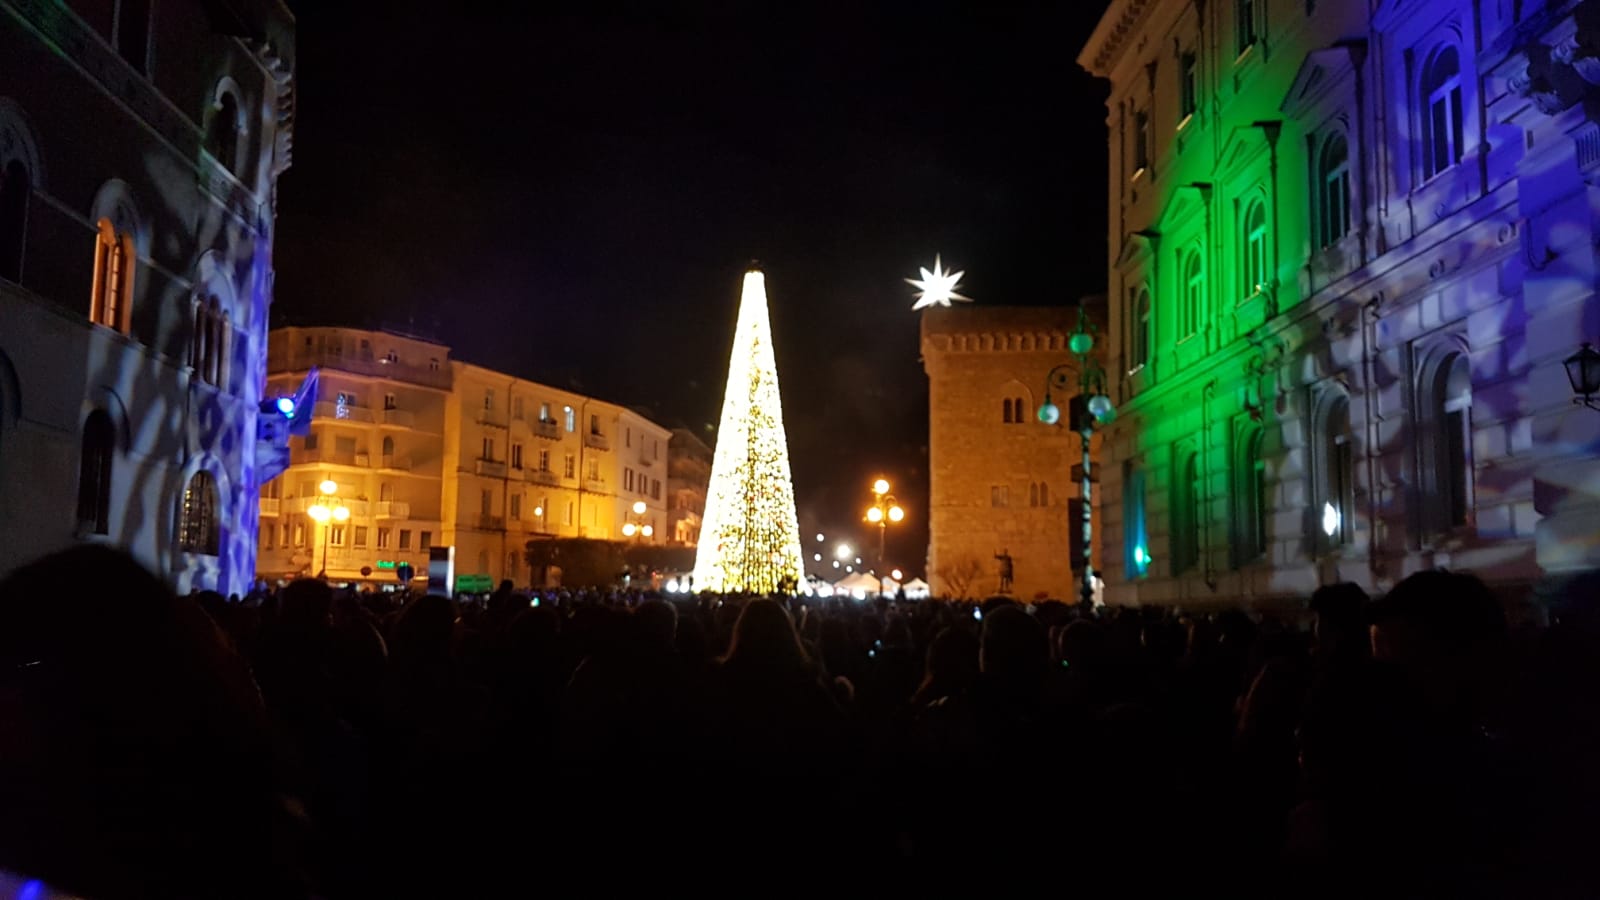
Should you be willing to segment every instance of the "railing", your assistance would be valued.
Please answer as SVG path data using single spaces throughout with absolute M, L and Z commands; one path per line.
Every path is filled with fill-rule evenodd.
M 414 427 L 415 417 L 411 411 L 396 409 L 384 409 L 382 413 L 382 424 L 408 428 Z
M 302 370 L 313 366 L 409 382 L 448 390 L 451 386 L 451 374 L 448 362 L 441 359 L 440 368 L 433 368 L 426 364 L 418 365 L 387 361 L 382 357 L 369 359 L 354 355 L 335 355 L 314 349 L 309 351 L 298 347 L 288 355 L 287 369 Z
M 476 459 L 475 464 L 475 471 L 477 475 L 490 477 L 503 478 L 506 474 L 506 464 L 502 461 L 497 461 L 485 459 Z
M 536 435 L 547 439 L 556 440 L 560 440 L 560 424 L 553 420 L 544 420 L 533 423 L 533 430 Z
M 505 525 L 505 521 L 503 516 L 485 514 L 479 514 L 477 524 L 479 529 L 488 530 L 504 530 Z
M 374 421 L 373 412 L 369 407 L 346 405 L 341 406 L 332 401 L 318 401 L 313 408 L 313 419 L 330 419 L 369 423 Z
M 359 467 L 371 467 L 371 458 L 370 454 L 357 452 L 354 457 L 354 464 Z
M 487 409 L 481 408 L 476 411 L 475 420 L 478 424 L 504 428 L 508 426 L 504 411 L 497 409 Z
M 298 498 L 287 498 L 282 501 L 282 509 L 284 513 L 295 514 L 305 513 L 310 507 L 322 505 L 320 497 L 302 497 Z M 367 500 L 351 500 L 340 500 L 339 504 L 349 509 L 352 516 L 368 516 L 370 504 Z
M 413 467 L 409 456 L 399 456 L 392 454 L 388 454 L 381 457 L 380 463 L 382 468 L 402 470 L 409 470 Z
M 524 471 L 524 476 L 527 481 L 532 482 L 551 485 L 559 485 L 559 479 L 554 472 L 549 470 L 528 469 Z
M 609 442 L 605 435 L 591 432 L 585 434 L 585 444 L 589 447 L 602 450 L 609 450 L 610 447 Z
M 318 463 L 351 466 L 370 466 L 370 458 L 368 454 L 359 454 L 353 451 L 343 452 L 328 448 L 319 448 L 299 451 L 293 460 L 296 464 L 305 463 Z
M 410 509 L 409 502 L 403 501 L 380 501 L 376 503 L 375 514 L 377 518 L 386 518 L 403 519 L 410 518 Z
M 281 498 L 260 498 L 260 505 L 259 514 L 262 516 L 276 516 L 280 514 Z
M 583 481 L 583 485 L 585 490 L 593 492 L 606 492 L 606 481 L 602 478 L 590 478 L 586 477 Z

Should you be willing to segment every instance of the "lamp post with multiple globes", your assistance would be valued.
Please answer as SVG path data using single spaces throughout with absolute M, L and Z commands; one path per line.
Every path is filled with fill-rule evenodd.
M 878 478 L 871 487 L 874 497 L 873 504 L 866 510 L 865 517 L 867 522 L 878 526 L 880 539 L 877 562 L 880 567 L 884 563 L 886 532 L 888 524 L 901 522 L 904 517 L 904 511 L 890 492 L 890 484 L 886 479 Z
M 1084 308 L 1080 304 L 1076 331 L 1069 338 L 1069 349 L 1077 359 L 1076 363 L 1058 365 L 1047 373 L 1044 401 L 1036 415 L 1042 424 L 1054 426 L 1060 422 L 1061 411 L 1052 401 L 1052 390 L 1066 392 L 1073 388 L 1075 375 L 1077 391 L 1069 418 L 1069 425 L 1079 433 L 1082 443 L 1081 476 L 1082 581 L 1080 591 L 1084 610 L 1093 609 L 1093 600 L 1091 470 L 1091 440 L 1095 424 L 1108 424 L 1115 418 L 1115 408 L 1106 393 L 1105 371 L 1090 354 L 1094 345 L 1090 323 Z
M 308 505 L 307 515 L 323 527 L 323 565 L 318 577 L 325 580 L 327 576 L 328 560 L 328 540 L 333 522 L 343 523 L 349 519 L 350 511 L 336 495 L 338 488 L 337 483 L 331 479 L 324 479 L 319 486 L 320 497 L 316 498 L 315 503 Z
M 632 515 L 622 528 L 622 532 L 625 537 L 632 538 L 636 537 L 647 538 L 652 537 L 654 530 L 652 525 L 642 520 L 647 508 L 645 501 L 636 501 L 632 507 Z M 634 521 L 636 517 L 641 521 Z

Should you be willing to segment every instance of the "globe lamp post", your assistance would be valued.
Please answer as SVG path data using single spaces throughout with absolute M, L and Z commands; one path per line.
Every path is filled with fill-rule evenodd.
M 323 527 L 323 565 L 318 577 L 325 580 L 327 576 L 328 560 L 328 542 L 333 522 L 343 523 L 349 519 L 350 511 L 336 495 L 338 488 L 337 483 L 331 479 L 324 479 L 319 486 L 320 497 L 306 509 L 308 516 Z
M 865 517 L 867 522 L 878 526 L 880 539 L 877 563 L 882 566 L 885 554 L 886 530 L 890 523 L 900 523 L 904 518 L 904 511 L 890 492 L 890 484 L 886 479 L 878 478 L 872 486 L 873 504 L 866 510 Z
M 1104 370 L 1091 355 L 1094 345 L 1091 324 L 1084 309 L 1080 304 L 1077 328 L 1068 341 L 1069 350 L 1077 358 L 1075 363 L 1058 365 L 1047 373 L 1044 400 L 1037 413 L 1040 423 L 1051 426 L 1060 425 L 1061 412 L 1052 399 L 1052 391 L 1067 392 L 1077 387 L 1068 424 L 1080 434 L 1082 446 L 1080 497 L 1082 501 L 1082 580 L 1080 588 L 1082 609 L 1086 611 L 1093 609 L 1093 581 L 1092 552 L 1093 548 L 1091 446 L 1093 430 L 1096 424 L 1109 424 L 1115 417 L 1114 405 L 1105 394 L 1106 382 Z

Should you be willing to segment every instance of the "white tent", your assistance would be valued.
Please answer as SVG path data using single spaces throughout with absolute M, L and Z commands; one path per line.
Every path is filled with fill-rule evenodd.
M 877 596 L 880 589 L 879 581 L 875 576 L 862 572 L 856 572 L 835 583 L 835 594 L 845 594 L 859 600 Z
M 884 576 L 881 580 L 880 591 L 883 596 L 894 597 L 902 585 L 899 582 L 888 576 Z
M 908 599 L 925 599 L 929 597 L 930 593 L 930 588 L 928 583 L 919 578 L 915 578 L 902 585 Z

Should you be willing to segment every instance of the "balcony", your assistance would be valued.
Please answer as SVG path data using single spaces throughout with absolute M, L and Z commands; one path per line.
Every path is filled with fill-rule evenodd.
M 534 423 L 532 427 L 535 434 L 540 437 L 552 440 L 560 440 L 560 428 L 558 423 L 553 420 L 541 420 Z
M 300 498 L 287 498 L 282 501 L 282 508 L 285 513 L 294 514 L 304 514 L 311 507 L 319 505 L 320 497 L 304 497 Z M 370 514 L 370 505 L 368 501 L 356 499 L 340 500 L 340 504 L 348 509 L 353 517 L 364 517 Z
M 504 530 L 505 526 L 505 520 L 503 516 L 484 514 L 480 513 L 477 520 L 477 527 L 481 530 Z
M 508 426 L 505 412 L 497 409 L 480 409 L 475 412 L 475 422 L 482 425 L 504 428 Z
M 609 439 L 604 435 L 591 432 L 585 435 L 585 445 L 589 447 L 601 450 L 610 450 Z
M 260 498 L 259 516 L 277 516 L 280 514 L 281 498 Z
M 330 401 L 318 401 L 313 408 L 313 420 L 324 419 L 345 420 L 353 422 L 370 423 L 374 421 L 373 412 L 370 408 L 350 405 L 339 405 Z
M 409 502 L 403 501 L 378 501 L 375 507 L 375 517 L 381 519 L 410 519 L 410 509 Z
M 592 492 L 603 493 L 608 489 L 604 478 L 594 478 L 586 477 L 583 481 L 583 486 L 584 490 Z
M 365 453 L 357 453 L 353 451 L 340 451 L 330 448 L 319 448 L 299 451 L 293 458 L 294 464 L 319 463 L 329 465 L 336 465 L 369 467 L 371 463 L 370 456 Z
M 481 476 L 500 478 L 505 478 L 507 469 L 504 461 L 496 461 L 482 458 L 475 460 L 475 473 Z
M 384 409 L 381 414 L 382 418 L 382 424 L 397 427 L 414 428 L 415 416 L 411 411 L 396 409 Z
M 407 471 L 412 468 L 412 463 L 409 456 L 399 456 L 392 454 L 383 455 L 380 461 L 381 468 Z
M 525 479 L 530 482 L 549 485 L 559 485 L 559 479 L 553 471 L 536 469 L 527 469 L 523 471 Z

